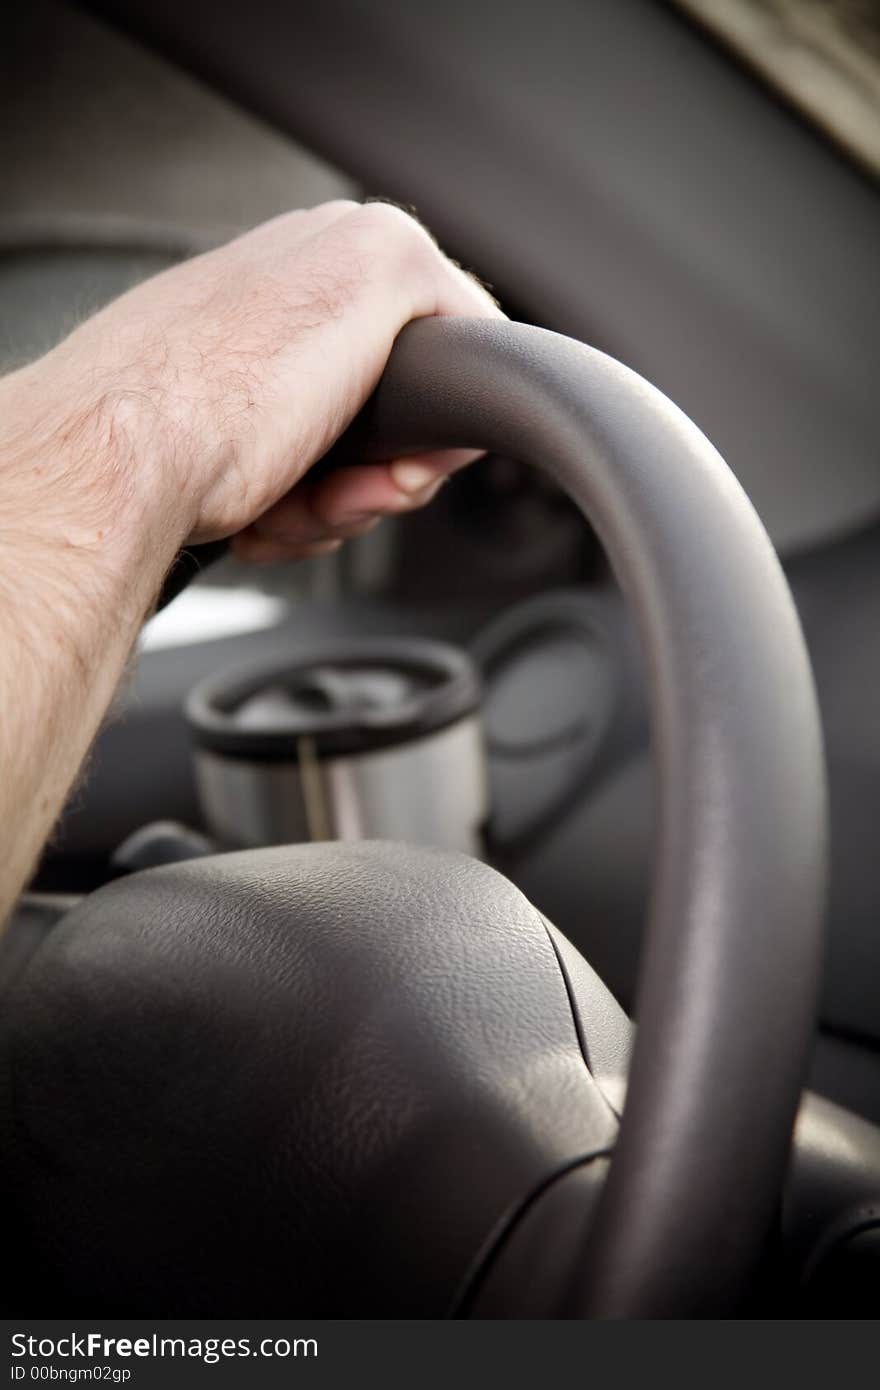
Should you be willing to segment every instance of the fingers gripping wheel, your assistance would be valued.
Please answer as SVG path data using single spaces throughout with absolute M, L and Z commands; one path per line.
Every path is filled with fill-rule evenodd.
M 638 996 L 639 1027 L 620 1132 L 593 1218 L 556 1305 L 561 1312 L 602 1316 L 690 1315 L 733 1307 L 767 1231 L 780 1186 L 811 1032 L 818 976 L 825 873 L 825 795 L 819 723 L 810 669 L 790 594 L 767 536 L 728 468 L 692 423 L 647 383 L 603 354 L 542 330 L 505 323 L 445 319 L 414 323 L 400 335 L 382 381 L 357 427 L 357 448 L 368 457 L 402 455 L 427 447 L 474 446 L 512 454 L 552 473 L 596 528 L 638 620 L 649 670 L 659 794 L 659 827 L 650 914 Z M 247 855 L 143 874 L 95 895 L 59 938 L 58 951 L 86 952 L 96 981 L 115 950 L 108 921 L 117 912 L 135 916 L 137 941 L 149 938 L 153 963 L 168 953 L 150 896 L 160 890 L 207 922 L 211 897 L 201 876 L 212 862 L 227 888 L 240 871 L 251 888 L 234 895 L 241 940 L 258 942 L 277 927 L 277 904 L 269 910 L 242 863 Z M 518 1049 L 498 1035 L 495 1046 L 509 1049 L 506 1083 L 467 1112 L 467 1123 L 501 1170 L 509 1155 L 540 1150 L 557 1123 L 569 1082 L 556 1079 L 553 1105 L 524 1083 L 545 1048 L 531 990 L 537 979 L 557 990 L 559 955 L 517 958 L 521 981 L 507 1015 L 516 1020 Z M 413 963 L 421 956 L 419 942 L 443 940 L 444 926 L 429 895 L 395 878 L 392 852 L 366 849 L 351 894 L 377 883 L 376 905 L 358 946 L 362 984 L 348 999 L 381 1057 L 402 1041 L 388 1030 L 365 960 L 383 958 L 389 910 L 399 926 L 402 892 Z M 452 1093 L 439 1082 L 453 1065 L 449 1037 L 469 1030 L 448 990 L 427 990 L 416 964 L 394 975 L 412 1019 L 430 1031 L 435 1082 L 418 1088 L 419 1100 Z M 40 973 L 52 970 L 51 941 L 31 968 L 6 1023 L 5 1051 L 32 1068 Z M 447 944 L 449 981 L 466 979 L 489 1014 L 496 988 L 491 962 L 505 953 L 500 937 L 474 955 L 451 934 Z M 461 1292 L 516 1208 L 510 1193 L 507 1208 L 469 1226 L 470 1261 L 457 1264 L 430 1308 Z M 298 851 L 288 870 L 312 906 L 336 891 L 348 852 L 331 846 L 306 862 Z M 442 913 L 480 935 L 483 910 L 464 877 Z M 606 1133 L 557 1144 L 543 1180 L 611 1141 Z M 397 1101 L 389 1087 L 379 1095 L 364 1082 L 379 1135 Z M 418 1189 L 418 1202 L 435 1204 L 435 1226 L 442 1232 L 450 1198 L 440 1184 Z M 516 1114 L 516 1144 L 488 1142 L 499 1111 Z M 419 1248 L 428 1264 L 445 1243 L 420 1227 Z M 228 977 L 240 1018 L 245 965 Z M 558 1007 L 559 993 L 538 996 L 537 1012 Z M 153 999 L 185 987 L 160 988 L 153 970 Z M 177 1012 L 159 1013 L 172 1038 Z M 418 883 L 435 870 L 419 860 Z M 315 1007 L 304 991 L 303 1018 Z

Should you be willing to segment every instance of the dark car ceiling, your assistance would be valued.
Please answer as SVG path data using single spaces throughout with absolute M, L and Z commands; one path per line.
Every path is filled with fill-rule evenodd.
M 678 14 L 655 0 L 324 0 L 293 5 L 270 0 L 215 0 L 209 8 L 166 0 L 91 0 L 88 8 L 127 27 L 332 160 L 369 190 L 412 204 L 455 253 L 492 280 L 517 314 L 599 345 L 653 379 L 702 426 L 740 476 L 778 545 L 789 550 L 808 546 L 880 513 L 876 371 L 880 345 L 880 276 L 876 275 L 880 204 L 877 186 Z

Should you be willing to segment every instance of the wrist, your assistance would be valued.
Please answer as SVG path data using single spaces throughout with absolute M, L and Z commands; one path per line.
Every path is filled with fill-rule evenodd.
M 38 363 L 0 381 L 0 683 L 0 765 L 3 769 L 4 806 L 14 811 L 15 826 L 0 875 L 0 926 L 22 884 L 26 881 L 111 702 L 140 627 L 151 608 L 178 541 L 171 526 L 162 535 L 161 518 L 133 465 L 139 463 L 132 424 L 81 389 L 75 392 L 63 373 Z
M 138 393 L 117 389 L 106 390 L 65 370 L 52 354 L 0 381 L 0 531 L 5 549 L 25 550 L 39 563 L 62 569 L 74 588 L 81 577 L 90 592 L 120 591 L 136 610 L 147 609 L 188 530 L 188 518 L 169 504 L 155 439 L 151 440 L 147 420 L 148 407 Z

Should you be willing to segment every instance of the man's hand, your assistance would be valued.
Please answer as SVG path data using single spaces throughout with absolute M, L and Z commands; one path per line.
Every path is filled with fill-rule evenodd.
M 137 287 L 82 325 L 54 351 L 0 382 L 0 814 L 5 829 L 0 894 L 1 923 L 31 870 L 102 718 L 141 624 L 181 544 L 232 536 L 239 556 L 264 561 L 312 554 L 368 529 L 380 515 L 410 510 L 430 499 L 446 473 L 471 456 L 460 451 L 343 470 L 312 485 L 304 475 L 350 422 L 377 383 L 395 337 L 408 320 L 431 315 L 500 316 L 500 311 L 476 282 L 445 258 L 425 231 L 406 214 L 386 205 L 339 202 L 280 217 L 218 250 L 189 261 Z
M 436 314 L 502 316 L 478 284 L 444 257 L 425 230 L 404 212 L 384 204 L 336 203 L 279 217 L 222 248 L 177 267 L 140 286 L 87 322 L 34 369 L 62 393 L 61 408 L 113 421 L 130 452 L 126 476 L 135 508 L 164 509 L 163 527 L 180 544 L 236 535 L 235 549 L 242 558 L 266 560 L 306 554 L 362 530 L 381 514 L 405 511 L 428 500 L 450 469 L 470 456 L 451 454 L 395 462 L 391 467 L 353 468 L 318 485 L 291 490 L 351 420 L 374 388 L 398 331 L 411 319 Z M 86 487 L 101 487 L 100 459 L 88 459 Z M 118 458 L 104 464 L 119 470 Z

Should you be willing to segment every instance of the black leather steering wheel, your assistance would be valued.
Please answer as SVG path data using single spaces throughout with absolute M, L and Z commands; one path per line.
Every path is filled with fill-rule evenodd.
M 597 531 L 637 618 L 649 668 L 659 811 L 651 908 L 638 992 L 638 1027 L 619 1138 L 565 1305 L 578 1315 L 625 1316 L 722 1311 L 734 1305 L 768 1230 L 780 1191 L 814 1018 L 826 868 L 826 807 L 820 727 L 810 668 L 793 603 L 772 545 L 738 483 L 700 431 L 656 389 L 604 354 L 536 327 L 472 320 L 433 320 L 412 324 L 400 336 L 378 389 L 357 426 L 357 447 L 373 458 L 440 446 L 476 446 L 513 455 L 546 470 L 570 493 Z M 177 867 L 141 875 L 93 895 L 102 933 L 111 914 L 158 892 L 166 910 L 197 881 Z M 40 961 L 18 1027 L 33 1034 Z M 222 870 L 225 892 L 248 856 L 237 855 Z M 321 865 L 343 864 L 333 846 L 319 848 Z M 77 931 L 74 923 L 65 944 L 67 980 Z M 91 980 L 106 946 L 88 958 Z
M 640 970 L 638 1028 L 621 1131 L 592 1234 L 585 1307 L 600 1314 L 662 1304 L 661 1285 L 707 1278 L 713 1266 L 745 1270 L 764 1232 L 779 1192 L 815 1011 L 826 875 L 826 807 L 821 731 L 810 665 L 792 598 L 771 543 L 744 493 L 716 451 L 683 413 L 635 373 L 598 351 L 534 327 L 434 320 L 413 325 L 402 334 L 369 411 L 368 437 L 378 457 L 426 446 L 477 445 L 536 464 L 557 479 L 594 526 L 637 618 L 650 676 L 659 812 L 649 927 Z

